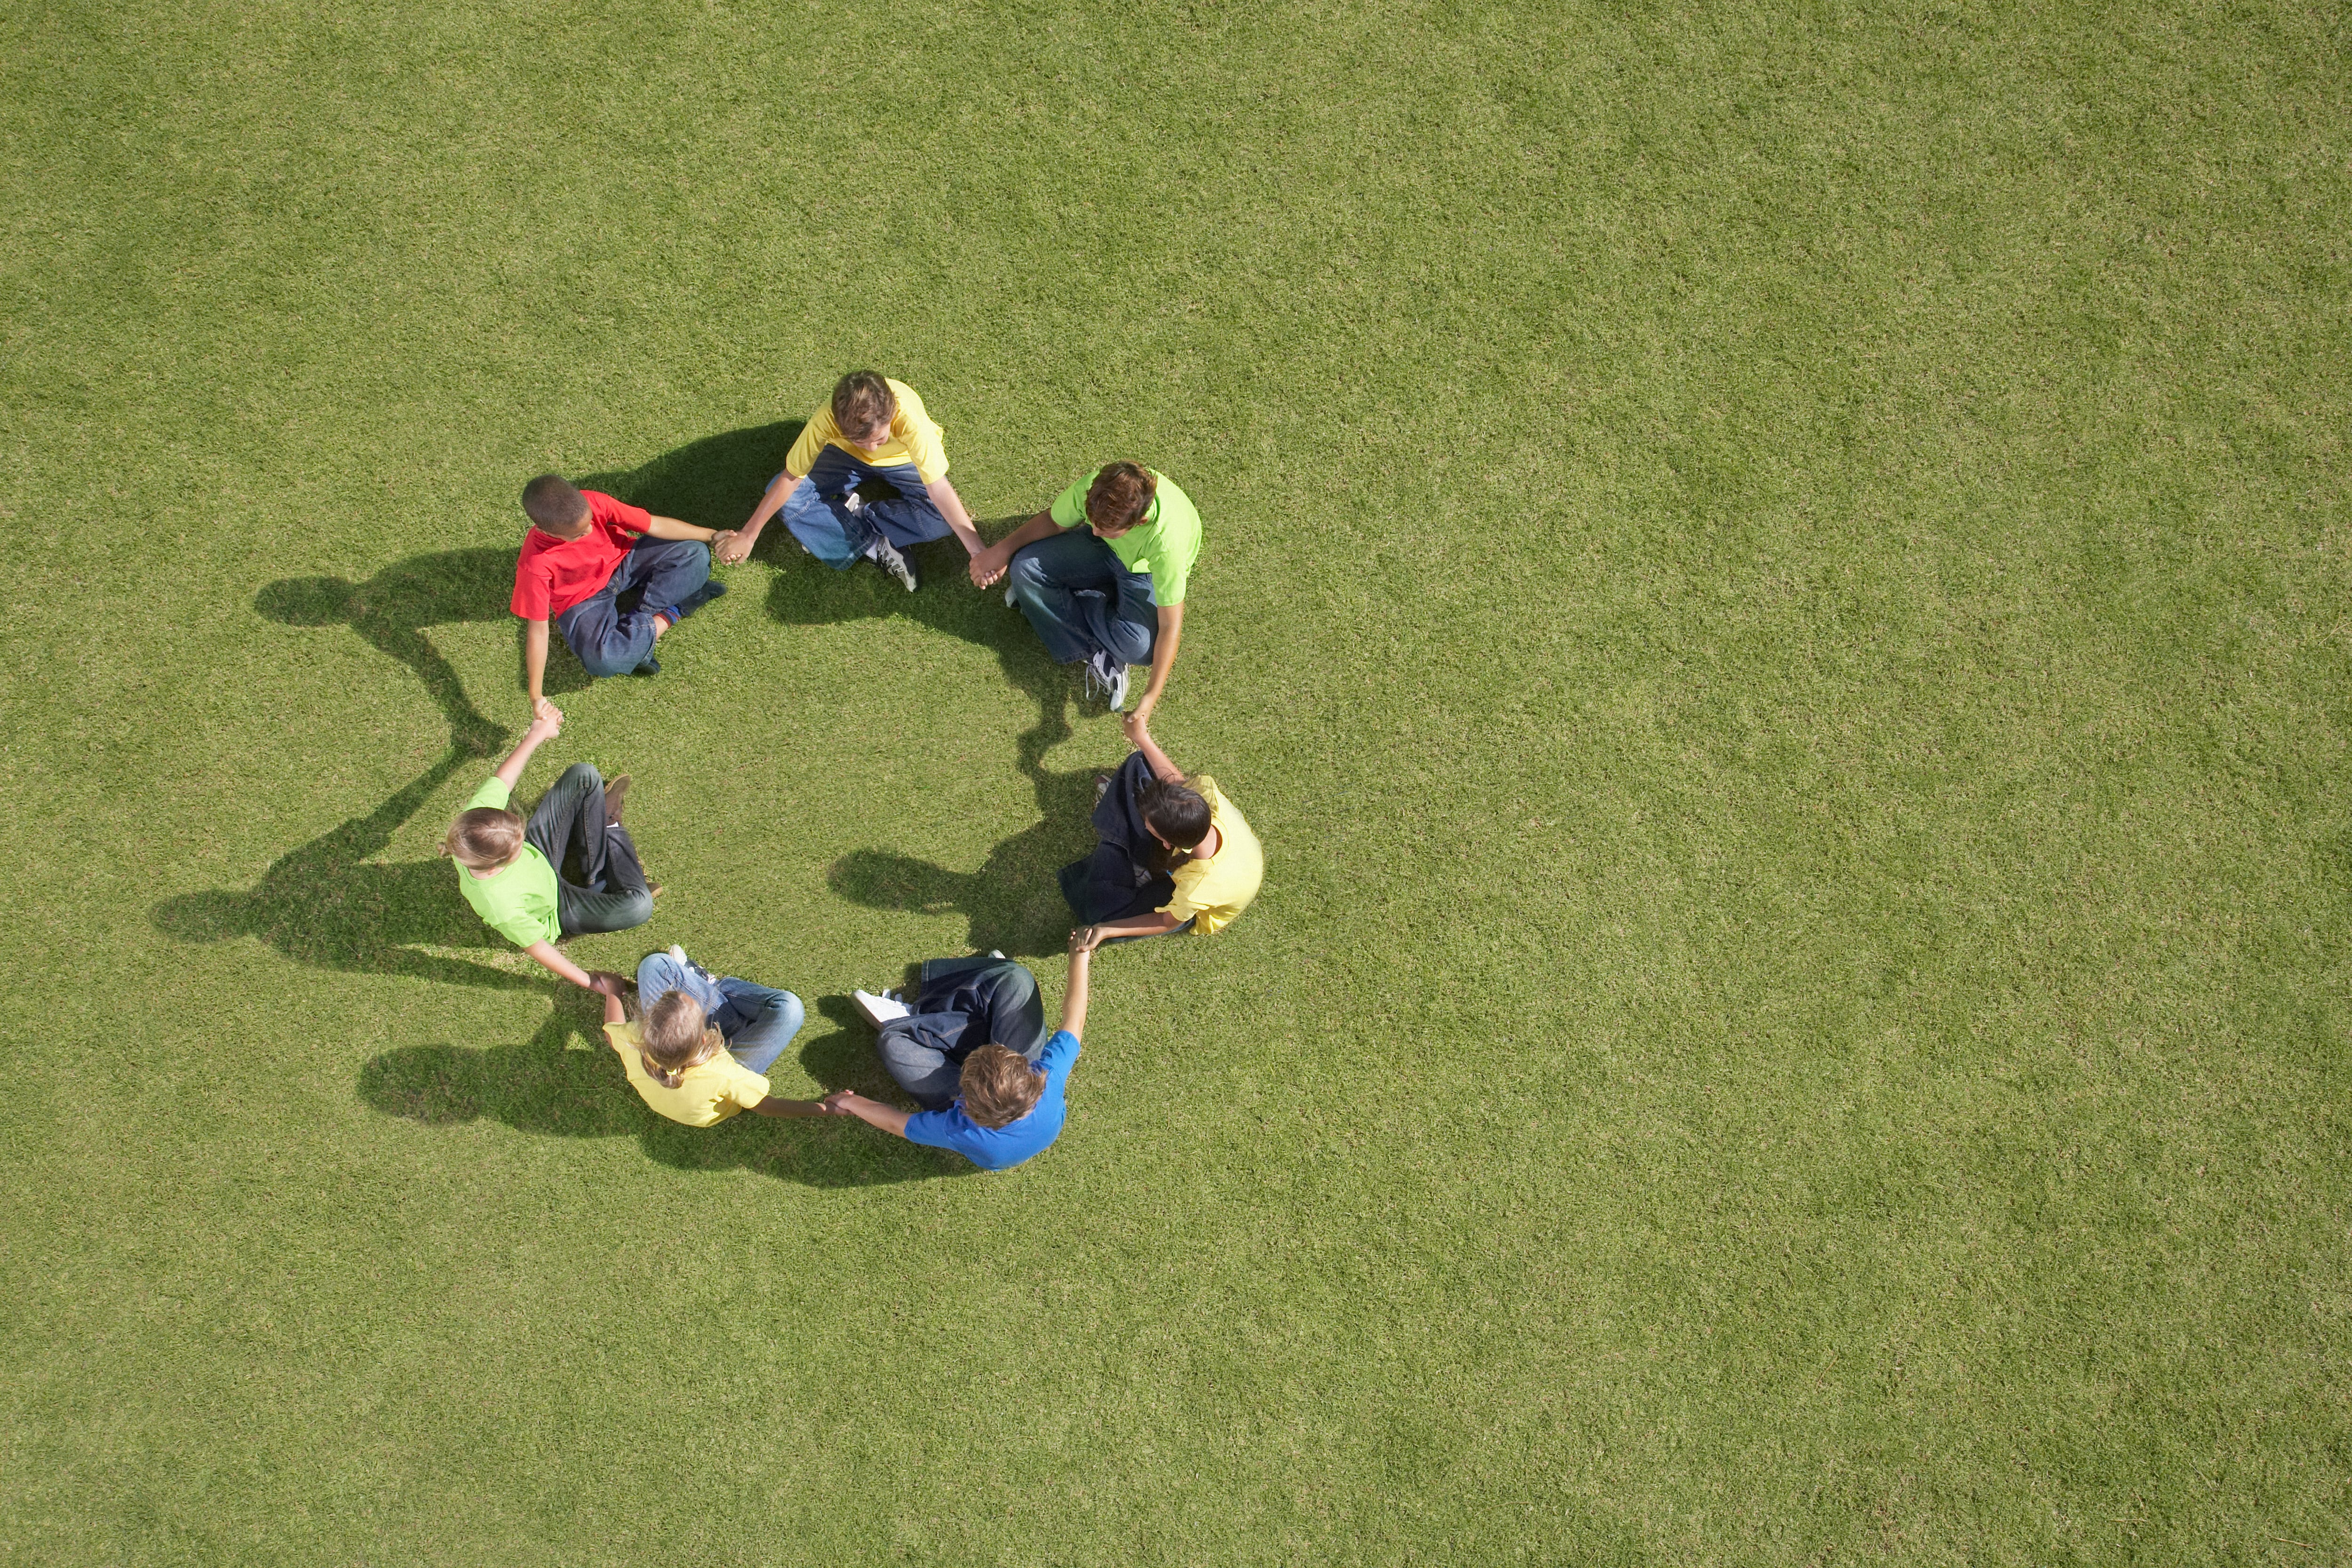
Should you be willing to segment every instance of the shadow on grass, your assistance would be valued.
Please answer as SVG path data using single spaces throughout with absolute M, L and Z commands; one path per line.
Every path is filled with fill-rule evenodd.
M 508 731 L 477 710 L 456 671 L 433 646 L 425 628 L 449 623 L 509 620 L 515 551 L 481 548 L 415 555 L 386 567 L 362 583 L 333 577 L 289 578 L 268 584 L 257 593 L 254 608 L 266 618 L 299 627 L 348 625 L 368 643 L 413 668 L 450 722 L 453 746 L 473 755 L 488 755 L 505 745 Z M 558 639 L 551 650 L 545 685 L 551 695 L 584 689 L 587 674 Z M 517 620 L 517 691 L 521 691 L 521 623 Z
M 456 771 L 477 761 L 467 749 L 457 746 L 370 815 L 352 819 L 274 861 L 251 889 L 197 892 L 165 900 L 151 910 L 151 921 L 163 933 L 185 942 L 208 942 L 250 935 L 299 962 L 328 969 L 398 974 L 495 988 L 545 991 L 551 984 L 478 963 L 418 951 L 416 947 L 481 948 L 487 930 L 458 894 L 451 863 L 439 859 L 383 864 L 368 858 L 383 851 L 393 833 Z
M 807 555 L 779 521 L 764 531 L 755 555 L 773 570 L 765 611 L 785 626 L 819 626 L 900 617 L 995 653 L 1005 679 L 1036 702 L 1037 719 L 1016 741 L 1015 763 L 1034 792 L 1039 821 L 993 847 L 977 868 L 963 872 L 877 847 L 854 851 L 831 868 L 827 880 L 839 895 L 868 907 L 934 913 L 951 909 L 967 917 L 970 946 L 1033 956 L 1060 952 L 1074 920 L 1059 891 L 1055 871 L 1092 847 L 1093 773 L 1052 773 L 1042 765 L 1045 755 L 1071 734 L 1069 710 L 1077 688 L 1074 671 L 1052 664 L 1023 616 L 1006 605 L 1001 589 L 982 591 L 971 586 L 961 549 L 950 539 L 912 550 L 923 585 L 912 595 L 869 565 L 837 573 Z M 683 447 L 629 472 L 589 476 L 583 482 L 662 514 L 706 527 L 734 527 L 748 516 L 803 426 L 797 419 L 718 435 Z M 981 524 L 983 536 L 1000 538 L 1030 514 Z
M 647 1108 L 631 1088 L 615 1055 L 602 1036 L 600 1014 L 589 1000 L 567 992 L 546 1024 L 525 1044 L 480 1049 L 442 1045 L 404 1047 L 377 1057 L 362 1068 L 356 1089 L 362 1100 L 379 1112 L 430 1125 L 455 1125 L 487 1118 L 530 1134 L 565 1137 L 635 1136 L 649 1159 L 683 1171 L 747 1170 L 814 1186 L 873 1185 L 968 1173 L 973 1168 L 950 1154 L 911 1144 L 848 1118 L 775 1121 L 745 1113 L 716 1127 L 698 1129 L 673 1123 Z M 881 1098 L 890 1091 L 873 1049 L 871 1031 L 856 1021 L 847 998 L 827 998 L 819 1010 L 835 1029 L 800 1047 L 803 1065 L 824 1089 L 853 1088 Z

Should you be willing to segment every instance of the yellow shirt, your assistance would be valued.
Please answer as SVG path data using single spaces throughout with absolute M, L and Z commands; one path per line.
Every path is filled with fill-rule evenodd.
M 826 446 L 838 447 L 856 459 L 879 468 L 912 464 L 926 484 L 943 479 L 950 466 L 942 445 L 940 426 L 929 418 L 919 397 L 903 383 L 885 378 L 896 402 L 888 441 L 871 454 L 853 447 L 844 437 L 828 404 L 818 408 L 808 420 L 787 457 L 785 468 L 793 475 L 806 476 Z
M 642 1035 L 637 1022 L 604 1026 L 605 1036 L 622 1060 L 630 1083 L 651 1108 L 667 1118 L 691 1127 L 713 1126 L 761 1103 L 770 1094 L 770 1079 L 740 1067 L 723 1047 L 707 1060 L 683 1072 L 678 1088 L 667 1088 L 646 1073 L 641 1057 Z
M 1165 911 L 1180 919 L 1193 918 L 1195 935 L 1211 934 L 1232 921 L 1257 895 L 1264 877 L 1263 847 L 1238 808 L 1221 794 L 1213 779 L 1204 774 L 1193 781 L 1193 787 L 1204 797 L 1212 811 L 1212 825 L 1223 841 L 1213 858 L 1189 861 L 1173 873 L 1174 895 Z

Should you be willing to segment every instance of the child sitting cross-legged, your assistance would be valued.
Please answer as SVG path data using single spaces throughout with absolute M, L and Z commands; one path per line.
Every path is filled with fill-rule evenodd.
M 823 1105 L 919 1144 L 950 1150 L 992 1172 L 1016 1165 L 1042 1152 L 1058 1137 L 1066 1119 L 1065 1083 L 1078 1056 L 1088 998 L 1089 953 L 1073 945 L 1060 1030 L 1045 1039 L 1034 979 L 1024 967 L 992 953 L 988 959 L 927 962 L 914 1010 L 892 999 L 857 994 L 857 1006 L 882 1033 L 877 1047 L 892 1075 L 925 1109 L 915 1114 L 845 1089 L 825 1097 Z
M 805 1012 L 793 994 L 730 976 L 715 976 L 674 946 L 644 959 L 637 972 L 637 992 L 644 1008 L 639 1021 L 628 1022 L 618 994 L 607 995 L 604 1009 L 605 1034 L 631 1084 L 652 1110 L 675 1121 L 699 1128 L 715 1125 L 748 1110 L 768 1116 L 814 1116 L 829 1114 L 820 1102 L 773 1098 L 765 1074 L 800 1027 Z
M 591 763 L 574 763 L 543 795 L 527 821 L 509 807 L 513 790 L 537 747 L 559 732 L 563 715 L 550 703 L 536 714 L 520 742 L 460 811 L 439 847 L 457 863 L 460 893 L 483 920 L 552 973 L 578 986 L 614 997 L 622 983 L 611 974 L 591 975 L 562 954 L 557 944 L 573 935 L 630 929 L 650 920 L 657 889 L 649 885 L 621 814 L 628 776 L 606 783 Z M 586 881 L 575 884 L 559 874 L 569 852 L 578 850 Z

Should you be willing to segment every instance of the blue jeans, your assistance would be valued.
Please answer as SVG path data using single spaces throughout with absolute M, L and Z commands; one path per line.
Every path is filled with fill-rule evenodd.
M 950 529 L 914 466 L 878 467 L 866 462 L 843 448 L 828 446 L 818 455 L 803 484 L 796 488 L 782 510 L 785 526 L 815 557 L 840 570 L 858 560 L 878 534 L 900 549 L 948 536 Z M 871 489 L 866 496 L 860 510 L 852 513 L 844 503 L 853 492 Z
M 690 595 L 709 579 L 710 556 L 708 545 L 693 541 L 667 541 L 643 534 L 626 553 L 598 593 L 556 616 L 556 626 L 591 676 L 600 678 L 630 673 L 653 652 L 655 646 L 654 616 Z M 624 615 L 617 606 L 618 597 L 634 590 L 642 593 L 638 607 Z
M 667 952 L 649 953 L 640 963 L 636 976 L 640 1005 L 648 1006 L 669 990 L 683 991 L 702 1004 L 710 1025 L 719 1029 L 736 1063 L 751 1072 L 764 1075 L 803 1025 L 805 1008 L 794 994 L 730 976 L 715 976 L 690 960 L 681 966 Z
M 1149 664 L 1156 640 L 1158 616 L 1149 573 L 1129 573 L 1107 543 L 1081 526 L 1035 542 L 1015 554 L 1008 571 L 1010 594 L 1056 662 L 1071 664 L 1101 653 L 1120 665 Z

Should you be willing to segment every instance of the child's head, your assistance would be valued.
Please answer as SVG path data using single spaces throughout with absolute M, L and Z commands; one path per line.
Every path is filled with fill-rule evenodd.
M 837 428 L 851 444 L 871 451 L 887 442 L 896 412 L 896 400 L 884 376 L 873 371 L 857 371 L 843 376 L 833 392 L 829 407 Z
M 1155 777 L 1139 792 L 1138 805 L 1147 827 L 1172 849 L 1189 851 L 1196 847 L 1207 837 L 1212 823 L 1211 808 L 1203 796 L 1186 782 L 1170 783 Z
M 522 506 L 533 525 L 554 537 L 569 540 L 583 536 L 588 528 L 591 515 L 589 504 L 579 489 L 560 475 L 551 473 L 539 476 L 529 482 L 522 491 Z
M 525 842 L 523 820 L 515 813 L 498 807 L 473 807 L 458 814 L 439 847 L 442 853 L 472 870 L 486 872 L 502 868 L 519 855 Z
M 1141 521 L 1156 494 L 1156 476 L 1136 462 L 1118 461 L 1101 468 L 1091 482 L 1085 502 L 1087 523 L 1097 537 L 1109 538 L 1123 534 Z
M 960 1090 L 966 1116 L 978 1126 L 993 1129 L 1008 1125 L 1033 1110 L 1043 1091 L 1045 1078 L 1024 1057 L 998 1043 L 980 1047 L 968 1056 L 961 1071 Z
M 719 1030 L 709 1026 L 703 1005 L 683 991 L 673 990 L 667 992 L 646 1007 L 640 1022 L 641 1057 L 646 1073 L 668 1088 L 677 1088 L 686 1070 L 706 1060 L 724 1045 Z

